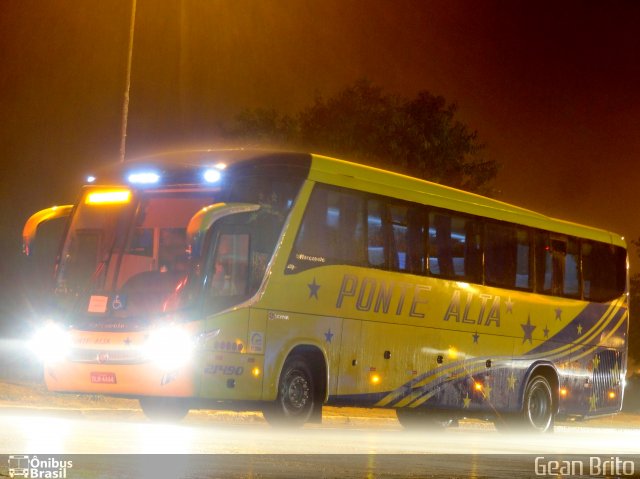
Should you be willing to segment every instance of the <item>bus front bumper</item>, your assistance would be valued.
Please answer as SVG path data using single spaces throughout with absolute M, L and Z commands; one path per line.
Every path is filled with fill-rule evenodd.
M 55 364 L 44 365 L 44 378 L 47 387 L 50 391 L 135 396 L 192 397 L 196 395 L 194 376 L 192 365 L 187 365 L 175 370 L 165 370 L 150 362 L 135 364 L 111 364 L 77 363 L 69 361 L 65 361 Z

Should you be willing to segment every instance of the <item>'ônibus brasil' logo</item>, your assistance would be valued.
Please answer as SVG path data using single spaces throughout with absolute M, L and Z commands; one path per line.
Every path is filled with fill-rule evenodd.
M 32 479 L 64 479 L 68 477 L 67 473 L 73 466 L 73 461 L 69 460 L 62 460 L 51 457 L 42 459 L 37 456 L 19 455 L 10 455 L 8 458 L 8 467 L 9 477 L 14 478 L 22 477 Z

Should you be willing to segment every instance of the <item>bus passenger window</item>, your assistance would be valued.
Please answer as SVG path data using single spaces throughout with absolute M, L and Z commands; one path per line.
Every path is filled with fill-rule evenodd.
M 544 232 L 536 232 L 536 288 L 537 292 L 550 294 L 552 291 L 552 276 L 553 272 L 552 263 L 552 253 L 548 233 Z
M 536 275 L 537 291 L 543 293 L 559 296 L 576 296 L 579 292 L 579 286 L 577 246 L 572 239 L 571 249 L 568 249 L 569 238 L 562 236 L 552 236 L 546 232 L 538 232 L 536 242 Z
M 383 206 L 379 200 L 369 200 L 367 204 L 367 246 L 368 262 L 370 266 L 375 267 L 382 268 L 386 266 L 385 251 L 385 235 L 383 225 Z
M 333 188 L 322 185 L 317 185 L 310 198 L 287 268 L 287 273 L 293 273 L 307 269 L 332 264 L 355 265 L 367 265 L 365 246 L 364 199 L 362 195 L 350 190 Z
M 479 283 L 482 281 L 483 271 L 482 227 L 482 223 L 471 219 L 464 219 L 460 218 L 464 221 L 465 236 L 464 247 L 464 276 L 467 281 Z
M 532 281 L 531 272 L 532 258 L 531 235 L 528 230 L 521 229 L 517 229 L 517 234 L 516 239 L 517 243 L 516 266 L 516 288 L 528 289 L 532 289 Z
M 579 268 L 580 264 L 579 259 L 579 244 L 577 240 L 569 237 L 566 246 L 566 253 L 564 256 L 564 276 L 563 293 L 565 296 L 576 297 L 580 297 L 580 272 Z
M 530 271 L 530 255 L 531 251 L 529 231 L 506 224 L 488 222 L 485 227 L 484 255 L 485 261 L 485 280 L 488 285 L 508 288 L 527 289 L 531 288 Z
M 424 210 L 421 206 L 413 206 L 408 209 L 406 217 L 405 239 L 406 247 L 406 271 L 415 274 L 424 274 L 426 270 L 426 214 Z
M 432 274 L 440 276 L 452 277 L 454 273 L 451 243 L 451 218 L 447 215 L 436 213 L 431 213 L 429 217 L 429 269 Z
M 374 198 L 367 201 L 367 214 L 368 260 L 370 266 L 384 269 L 420 274 L 424 273 L 425 251 L 425 241 L 424 237 L 425 227 L 424 215 L 420 206 L 404 202 L 400 203 L 390 199 L 386 202 L 378 198 Z
M 451 215 L 433 211 L 429 216 L 429 260 L 430 272 L 435 275 L 473 282 L 480 282 L 482 277 L 482 254 L 480 228 L 481 225 L 472 218 Z
M 393 247 L 390 249 L 393 255 L 392 265 L 394 270 L 409 272 L 415 274 L 423 274 L 425 270 L 425 216 L 422 212 L 422 207 L 418 205 L 414 205 L 407 203 L 402 205 L 396 204 L 389 205 L 390 218 L 392 231 Z
M 565 272 L 565 259 L 567 246 L 565 241 L 558 239 L 551 239 L 549 254 L 552 268 L 551 283 L 551 293 L 554 295 L 562 295 L 563 291 Z
M 485 231 L 485 280 L 488 285 L 510 288 L 516 287 L 516 273 L 518 257 L 518 245 L 516 241 L 516 230 L 514 226 L 495 223 L 487 223 Z

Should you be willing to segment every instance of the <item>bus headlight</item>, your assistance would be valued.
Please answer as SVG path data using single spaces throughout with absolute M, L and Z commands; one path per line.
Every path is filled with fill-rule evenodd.
M 157 364 L 162 370 L 169 371 L 178 369 L 188 363 L 191 359 L 193 355 L 195 344 L 193 337 L 185 330 L 176 326 L 167 326 L 155 330 L 151 332 L 144 346 L 145 356 L 150 360 Z
M 69 352 L 71 344 L 71 339 L 69 333 L 64 328 L 57 324 L 52 322 L 46 324 L 37 331 L 29 342 L 29 346 L 32 352 L 42 361 L 48 363 L 52 363 L 61 361 L 65 359 Z

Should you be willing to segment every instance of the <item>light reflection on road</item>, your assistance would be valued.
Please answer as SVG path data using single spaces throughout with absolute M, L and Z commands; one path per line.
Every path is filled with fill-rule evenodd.
M 496 432 L 492 427 L 477 427 L 472 423 L 440 433 L 415 433 L 392 427 L 368 426 L 353 428 L 326 425 L 305 427 L 299 430 L 280 430 L 271 428 L 263 423 L 240 424 L 228 423 L 219 424 L 193 421 L 180 424 L 157 424 L 139 420 L 95 420 L 14 414 L 0 414 L 0 453 L 57 454 L 123 453 L 183 454 L 319 454 L 489 454 L 640 454 L 640 429 L 591 428 L 587 427 L 558 426 L 553 434 L 523 436 Z

